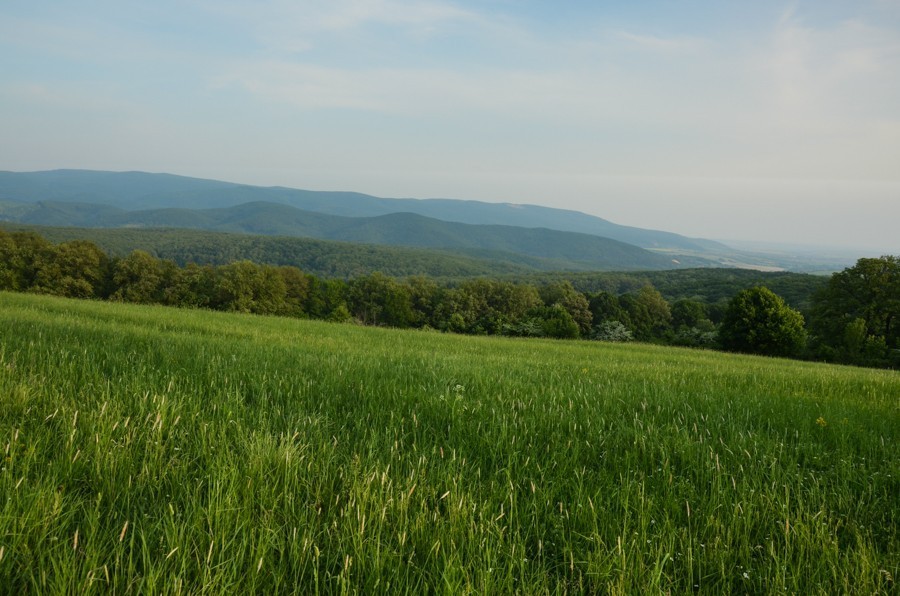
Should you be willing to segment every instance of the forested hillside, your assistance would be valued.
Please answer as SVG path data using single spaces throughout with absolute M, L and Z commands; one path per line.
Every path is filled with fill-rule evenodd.
M 309 238 L 402 247 L 432 248 L 488 254 L 498 252 L 548 262 L 546 268 L 574 270 L 665 269 L 711 265 L 711 260 L 695 257 L 676 259 L 648 251 L 633 245 L 593 235 L 547 229 L 492 225 L 476 225 L 447 222 L 410 213 L 396 213 L 372 217 L 343 217 L 300 210 L 287 205 L 265 202 L 244 203 L 233 207 L 196 210 L 181 208 L 171 208 L 142 211 L 127 211 L 114 207 L 96 204 L 44 201 L 26 205 L 8 202 L 0 206 L 0 215 L 12 221 L 26 224 L 102 228 L 176 228 Z
M 428 249 L 380 246 L 301 238 L 294 238 L 174 229 L 99 229 L 60 227 L 25 226 L 0 223 L 0 229 L 10 231 L 32 231 L 56 243 L 82 239 L 91 241 L 113 257 L 125 257 L 134 250 L 141 250 L 162 259 L 171 260 L 182 266 L 190 263 L 220 265 L 242 260 L 271 265 L 291 265 L 309 273 L 325 277 L 348 278 L 377 271 L 397 277 L 420 274 L 442 278 L 523 273 L 552 267 L 537 259 L 530 259 L 514 255 L 495 253 L 490 257 L 468 256 L 461 251 L 457 252 Z
M 31 232 L 0 233 L 0 289 L 132 302 L 345 321 L 405 328 L 431 328 L 457 333 L 627 341 L 636 340 L 708 348 L 720 347 L 760 354 L 829 359 L 878 366 L 900 366 L 900 334 L 894 322 L 900 318 L 900 261 L 895 257 L 860 260 L 856 267 L 829 279 L 827 287 L 803 297 L 803 283 L 789 283 L 796 302 L 808 306 L 811 324 L 807 330 L 803 314 L 753 277 L 742 279 L 727 275 L 715 292 L 747 284 L 728 299 L 712 301 L 702 294 L 716 277 L 702 274 L 678 280 L 670 276 L 659 278 L 668 291 L 690 296 L 669 300 L 641 275 L 616 274 L 607 280 L 617 291 L 579 291 L 568 279 L 546 280 L 539 284 L 480 278 L 441 282 L 423 275 L 399 279 L 376 272 L 344 280 L 319 277 L 291 266 L 275 266 L 242 260 L 223 265 L 178 264 L 136 249 L 124 258 L 112 257 L 88 240 L 75 240 L 54 244 Z M 786 284 L 794 279 L 783 276 L 770 278 Z
M 729 250 L 719 243 L 686 237 L 668 232 L 618 225 L 603 219 L 578 212 L 530 205 L 516 205 L 445 199 L 399 199 L 381 198 L 359 193 L 300 190 L 280 187 L 261 187 L 163 174 L 136 172 L 109 172 L 78 170 L 56 170 L 43 172 L 0 172 L 0 198 L 27 202 L 54 201 L 100 203 L 126 210 L 142 210 L 168 208 L 201 209 L 232 207 L 243 203 L 263 201 L 283 204 L 307 211 L 345 217 L 370 217 L 399 213 L 412 213 L 449 222 L 552 229 L 600 236 L 646 248 L 674 248 L 693 251 Z
M 537 228 L 588 235 L 621 242 L 655 252 L 657 260 L 644 254 L 638 258 L 633 255 L 608 267 L 604 260 L 584 263 L 597 248 L 582 249 L 577 241 L 568 244 L 568 254 L 538 254 L 552 261 L 541 269 L 587 270 L 608 269 L 650 269 L 707 266 L 743 267 L 831 273 L 851 264 L 856 255 L 823 253 L 801 254 L 779 248 L 741 250 L 716 242 L 667 232 L 620 225 L 580 212 L 531 205 L 443 199 L 389 199 L 351 192 L 315 191 L 276 187 L 261 187 L 163 174 L 74 170 L 58 170 L 42 172 L 0 172 L 0 221 L 57 226 L 105 226 L 184 227 L 312 237 L 362 242 L 430 246 L 452 240 L 457 248 L 471 250 L 514 250 L 506 239 L 500 245 L 484 244 L 498 239 L 490 236 L 473 243 L 470 230 L 460 234 L 458 226 L 438 227 L 431 223 L 418 229 L 401 228 L 389 219 L 378 222 L 382 229 L 374 229 L 371 221 L 361 226 L 340 224 L 343 218 L 369 219 L 410 213 L 441 222 L 485 226 L 507 226 L 518 229 Z M 527 249 L 541 249 L 560 242 L 560 237 L 520 240 Z M 616 201 L 616 197 L 597 197 L 605 201 Z M 521 256 L 534 255 L 525 249 Z M 422 219 L 406 223 L 423 224 Z
M 55 243 L 80 239 L 89 240 L 114 257 L 125 257 L 134 250 L 142 250 L 158 258 L 171 260 L 178 264 L 223 265 L 244 259 L 261 264 L 293 266 L 313 275 L 347 279 L 376 272 L 395 277 L 422 275 L 451 282 L 478 276 L 489 276 L 508 281 L 539 285 L 569 281 L 579 292 L 590 293 L 602 291 L 618 294 L 633 292 L 648 284 L 653 285 L 669 300 L 696 299 L 710 304 L 727 300 L 739 290 L 756 285 L 767 285 L 797 309 L 806 310 L 813 293 L 827 284 L 827 277 L 787 272 L 764 272 L 740 269 L 706 268 L 636 272 L 561 271 L 560 263 L 495 251 L 445 251 L 357 244 L 297 238 L 277 237 L 172 229 L 94 229 L 12 225 L 0 223 L 0 231 L 32 231 Z
M 105 228 L 54 227 L 21 225 L 0 222 L 0 230 L 32 230 L 54 241 L 89 239 L 113 255 L 122 256 L 137 248 L 181 264 L 189 262 L 223 264 L 236 260 L 247 259 L 260 263 L 297 266 L 309 272 L 327 276 L 348 277 L 377 270 L 390 275 L 424 274 L 437 277 L 452 277 L 478 275 L 499 275 L 540 271 L 631 270 L 668 268 L 669 259 L 619 243 L 585 235 L 565 234 L 562 242 L 556 243 L 557 231 L 523 230 L 522 234 L 500 226 L 489 232 L 495 236 L 490 243 L 499 248 L 473 247 L 478 237 L 467 237 L 464 229 L 455 231 L 451 240 L 471 246 L 467 248 L 430 248 L 354 243 L 303 238 L 215 232 L 181 229 Z M 379 225 L 377 232 L 363 224 L 358 230 L 367 238 L 390 243 L 389 232 L 404 215 L 390 216 L 392 223 Z M 423 244 L 434 244 L 441 231 L 415 232 Z M 555 256 L 536 256 L 544 250 L 534 250 L 526 240 L 546 247 Z M 398 236 L 404 233 L 402 225 L 397 231 Z
M 720 303 L 729 299 L 742 289 L 758 285 L 768 287 L 784 298 L 793 307 L 805 312 L 810 306 L 813 295 L 828 284 L 829 276 L 789 272 L 766 272 L 746 269 L 724 268 L 695 268 L 682 270 L 629 272 L 551 272 L 535 274 L 505 276 L 504 279 L 539 284 L 563 281 L 568 281 L 579 291 L 587 293 L 602 291 L 619 294 L 636 291 L 645 285 L 652 285 L 669 301 L 692 299 L 711 304 Z

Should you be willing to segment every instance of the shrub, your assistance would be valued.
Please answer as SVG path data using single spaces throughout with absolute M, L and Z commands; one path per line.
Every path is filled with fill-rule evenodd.
M 802 350 L 806 341 L 806 334 L 802 315 L 797 311 L 788 307 L 780 297 L 766 287 L 755 287 L 739 292 L 729 303 L 719 333 L 720 343 L 726 350 L 774 356 L 795 356 Z
M 615 320 L 607 320 L 594 327 L 592 338 L 599 341 L 622 342 L 628 342 L 634 339 L 632 333 L 622 322 Z

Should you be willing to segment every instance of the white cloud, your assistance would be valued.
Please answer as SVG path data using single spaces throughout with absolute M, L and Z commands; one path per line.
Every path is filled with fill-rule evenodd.
M 897 179 L 900 175 L 895 164 L 900 162 L 900 137 L 896 134 L 900 119 L 900 87 L 895 82 L 900 71 L 900 35 L 894 30 L 880 28 L 859 20 L 846 20 L 827 27 L 808 24 L 798 14 L 789 12 L 774 26 L 768 43 L 749 52 L 745 77 L 751 94 L 746 106 L 751 109 L 741 134 L 753 147 L 752 158 L 758 173 L 779 176 L 869 178 Z
M 860 192 L 886 197 L 900 179 L 900 32 L 887 6 L 804 3 L 779 14 L 768 3 L 743 11 L 753 22 L 739 22 L 731 11 L 665 20 L 628 9 L 574 9 L 544 23 L 544 8 L 530 10 L 519 3 L 452 0 L 197 0 L 186 4 L 104 3 L 56 10 L 34 3 L 0 8 L 0 133 L 17 141 L 0 158 L 20 165 L 25 152 L 51 166 L 50 154 L 65 167 L 67 152 L 96 166 L 168 170 L 237 179 L 257 171 L 259 184 L 277 170 L 275 183 L 336 188 L 418 196 L 462 194 L 469 198 L 553 202 L 575 197 L 609 196 L 628 186 L 643 202 L 631 224 L 656 203 L 677 205 L 660 217 L 664 224 L 694 192 L 719 199 L 722 213 L 764 191 L 788 202 L 800 192 L 789 184 L 752 185 L 740 179 L 810 179 L 885 180 L 893 184 L 887 192 L 860 185 Z M 697 178 L 736 179 L 733 185 L 702 185 Z M 619 186 L 598 180 L 611 174 L 628 178 Z M 596 214 L 615 216 L 614 207 L 603 204 Z M 852 193 L 843 185 L 839 198 L 850 202 Z
M 544 145 L 573 153 L 565 167 L 601 167 L 610 172 L 663 175 L 800 177 L 897 178 L 900 91 L 893 75 L 900 72 L 897 32 L 852 20 L 817 28 L 804 24 L 796 13 L 785 13 L 763 40 L 657 37 L 618 32 L 590 40 L 572 40 L 558 48 L 536 33 L 519 30 L 505 39 L 521 43 L 522 68 L 490 63 L 461 67 L 439 61 L 427 69 L 388 64 L 371 67 L 330 66 L 280 59 L 248 61 L 233 65 L 218 80 L 221 85 L 241 87 L 262 102 L 279 104 L 293 110 L 342 109 L 384 113 L 412 119 L 470 123 L 474 143 L 509 152 L 504 161 L 529 169 L 540 167 L 539 147 L 503 147 L 502 133 L 482 142 L 478 127 L 491 120 L 491 129 L 508 132 L 511 139 L 524 137 L 515 127 L 545 135 Z M 636 47 L 662 56 L 636 61 L 629 53 Z M 554 152 L 544 156 L 546 168 L 559 167 L 560 153 Z M 437 132 L 436 143 L 451 132 Z
M 464 72 L 452 69 L 375 68 L 369 69 L 330 68 L 310 64 L 276 61 L 264 61 L 243 64 L 219 79 L 219 84 L 236 84 L 265 100 L 285 103 L 299 110 L 329 108 L 358 109 L 419 117 L 428 116 L 444 116 L 472 111 L 496 114 L 498 118 L 543 114 L 543 118 L 563 118 L 567 107 L 580 109 L 577 114 L 569 114 L 579 120 L 597 97 L 592 81 L 585 80 L 576 73 L 511 72 L 489 69 Z

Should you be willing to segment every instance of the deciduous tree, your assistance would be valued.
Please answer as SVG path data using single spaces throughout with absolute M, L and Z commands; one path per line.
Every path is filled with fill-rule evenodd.
M 539 294 L 545 305 L 551 307 L 558 304 L 567 311 L 576 324 L 581 335 L 587 335 L 590 331 L 593 319 L 589 303 L 585 295 L 575 289 L 569 281 L 563 281 L 545 285 L 539 289 Z
M 814 295 L 811 319 L 811 327 L 818 340 L 834 349 L 839 353 L 844 349 L 844 355 L 852 362 L 860 352 L 862 344 L 869 343 L 873 346 L 884 344 L 886 353 L 889 348 L 900 349 L 900 256 L 883 256 L 879 258 L 860 258 L 855 265 L 833 275 L 827 286 Z M 866 353 L 871 354 L 878 350 L 871 346 Z
M 719 332 L 719 338 L 723 347 L 728 350 L 774 356 L 793 356 L 798 354 L 805 344 L 806 334 L 802 315 L 797 311 L 787 306 L 781 298 L 765 287 L 754 287 L 740 292 L 730 301 Z
M 114 300 L 136 303 L 151 303 L 161 301 L 160 291 L 162 280 L 162 269 L 160 265 L 160 261 L 145 251 L 135 250 L 129 256 L 114 263 L 112 276 L 115 289 L 110 297 Z

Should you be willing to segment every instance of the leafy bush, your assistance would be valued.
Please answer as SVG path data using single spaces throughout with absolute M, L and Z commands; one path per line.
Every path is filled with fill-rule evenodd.
M 730 301 L 719 334 L 720 342 L 726 350 L 774 356 L 795 356 L 802 350 L 806 341 L 806 334 L 803 317 L 799 312 L 787 306 L 781 298 L 766 287 L 754 287 L 740 292 Z
M 634 339 L 633 335 L 629 329 L 621 322 L 616 320 L 607 320 L 594 327 L 591 338 L 599 341 L 618 342 L 628 342 Z

